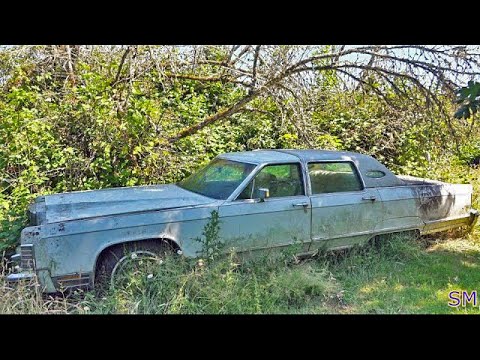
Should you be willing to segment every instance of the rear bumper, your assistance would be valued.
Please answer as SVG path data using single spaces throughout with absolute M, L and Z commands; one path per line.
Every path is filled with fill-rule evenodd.
M 467 227 L 473 228 L 477 222 L 480 214 L 478 210 L 474 209 L 471 209 L 468 214 L 460 217 L 449 218 L 431 221 L 425 222 L 425 226 L 421 234 L 426 234 L 448 230 L 464 226 L 469 226 Z

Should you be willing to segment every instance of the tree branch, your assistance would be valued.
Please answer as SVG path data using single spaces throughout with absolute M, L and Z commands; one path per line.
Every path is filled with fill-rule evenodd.
M 207 126 L 221 119 L 232 115 L 238 112 L 247 104 L 259 95 L 261 91 L 253 91 L 239 101 L 234 104 L 228 108 L 220 111 L 213 115 L 206 118 L 197 124 L 182 130 L 176 135 L 168 139 L 168 143 L 173 143 L 180 139 L 193 134 Z
M 252 69 L 252 80 L 251 87 L 252 89 L 255 87 L 257 79 L 256 77 L 257 71 L 257 63 L 259 55 L 259 53 L 261 45 L 257 45 L 255 49 L 253 64 Z
M 127 57 L 131 50 L 131 48 L 132 47 L 128 46 L 123 55 L 121 59 L 121 61 L 118 68 L 117 73 L 114 80 L 111 84 L 111 87 L 114 87 L 119 81 L 120 75 L 124 64 Z

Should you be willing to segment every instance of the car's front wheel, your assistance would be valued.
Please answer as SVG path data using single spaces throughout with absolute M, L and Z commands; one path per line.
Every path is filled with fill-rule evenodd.
M 121 244 L 110 247 L 102 252 L 97 263 L 95 278 L 95 288 L 100 291 L 104 291 L 110 289 L 118 289 L 127 287 L 135 278 L 147 276 L 154 271 L 155 267 L 160 265 L 165 257 L 170 253 L 174 253 L 174 248 L 167 242 L 163 240 L 145 240 L 141 241 Z

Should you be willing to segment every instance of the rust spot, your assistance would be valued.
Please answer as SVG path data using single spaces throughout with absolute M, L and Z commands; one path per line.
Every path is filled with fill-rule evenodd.
M 424 185 L 426 186 L 416 186 L 412 188 L 415 194 L 415 200 L 419 209 L 421 218 L 425 220 L 435 220 L 447 217 L 455 202 L 455 198 L 453 194 L 449 193 L 446 195 L 442 195 L 440 186 Z

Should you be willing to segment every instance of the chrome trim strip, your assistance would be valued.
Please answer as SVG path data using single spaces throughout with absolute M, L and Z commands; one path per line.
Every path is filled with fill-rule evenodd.
M 10 259 L 12 262 L 16 263 L 20 263 L 21 259 L 21 254 L 15 254 L 11 256 Z
M 36 275 L 33 273 L 27 272 L 29 273 L 23 272 L 20 273 L 8 274 L 6 278 L 7 282 L 17 282 L 23 280 L 28 280 L 33 279 Z

